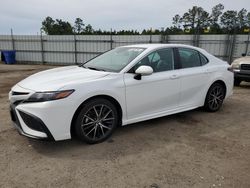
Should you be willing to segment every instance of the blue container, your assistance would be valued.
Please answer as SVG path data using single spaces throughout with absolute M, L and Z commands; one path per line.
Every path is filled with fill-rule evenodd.
M 15 50 L 12 50 L 8 51 L 2 51 L 2 59 L 5 63 L 6 64 L 14 64 L 16 61 L 16 57 L 15 59 L 16 55 L 16 51 Z

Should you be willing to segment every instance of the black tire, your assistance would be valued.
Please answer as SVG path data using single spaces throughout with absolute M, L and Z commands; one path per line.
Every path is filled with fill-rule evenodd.
M 204 106 L 205 110 L 210 112 L 214 112 L 218 111 L 221 107 L 223 103 L 225 96 L 225 87 L 220 83 L 214 83 L 209 89 L 207 93 Z
M 240 80 L 236 78 L 234 78 L 234 86 L 240 86 L 241 80 Z
M 98 98 L 91 100 L 84 104 L 77 117 L 75 122 L 75 132 L 77 137 L 81 140 L 89 144 L 94 144 L 102 142 L 111 136 L 117 126 L 118 122 L 118 113 L 116 108 L 114 104 L 108 100 L 106 99 L 101 98 Z

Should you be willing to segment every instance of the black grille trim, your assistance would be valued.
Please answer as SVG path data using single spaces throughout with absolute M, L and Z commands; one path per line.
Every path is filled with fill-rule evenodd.
M 23 100 L 18 100 L 13 103 L 16 107 L 17 106 L 25 101 Z
M 26 92 L 20 92 L 12 91 L 12 95 L 28 95 L 30 93 Z
M 244 70 L 250 70 L 250 64 L 241 64 L 241 69 Z
M 16 115 L 14 111 L 14 109 L 10 108 L 10 110 L 11 120 L 16 123 L 17 123 L 18 120 L 17 119 Z
M 42 121 L 42 120 L 37 117 L 33 115 L 29 114 L 29 116 L 31 116 L 36 119 L 38 120 L 36 121 L 40 121 L 40 122 L 43 127 L 44 132 L 46 133 L 48 137 L 47 138 L 43 138 L 31 135 L 28 134 L 24 132 L 19 121 L 19 117 L 17 116 L 15 108 L 17 107 L 13 104 L 11 104 L 10 107 L 10 112 L 11 120 L 12 120 L 15 127 L 21 135 L 28 136 L 26 137 L 42 140 L 55 141 L 54 137 L 52 135 L 46 126 Z M 20 110 L 19 113 L 20 115 Z
M 19 111 L 19 113 L 21 116 L 25 124 L 30 128 L 37 131 L 44 132 L 45 132 L 43 128 L 43 127 L 42 123 L 33 117 L 21 111 Z
M 54 140 L 54 138 L 49 130 L 41 119 L 29 113 L 18 110 L 18 111 L 24 122 L 28 127 L 34 130 L 46 133 L 48 137 L 48 140 Z

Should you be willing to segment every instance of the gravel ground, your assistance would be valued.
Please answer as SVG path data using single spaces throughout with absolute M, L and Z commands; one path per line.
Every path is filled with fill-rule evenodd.
M 0 64 L 0 161 L 0 187 L 88 187 L 179 187 L 221 187 L 250 188 L 250 84 L 244 82 L 241 87 L 234 88 L 234 95 L 225 101 L 223 108 L 218 113 L 208 113 L 200 109 L 121 127 L 117 129 L 111 139 L 103 143 L 95 145 L 88 145 L 75 140 L 56 142 L 44 142 L 29 139 L 19 135 L 12 125 L 9 114 L 8 92 L 15 83 L 33 73 L 53 67 L 38 65 L 6 65 Z

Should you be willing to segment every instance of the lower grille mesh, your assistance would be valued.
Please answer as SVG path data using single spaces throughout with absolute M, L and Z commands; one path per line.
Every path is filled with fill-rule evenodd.
M 244 70 L 250 70 L 250 64 L 241 64 L 241 69 Z

